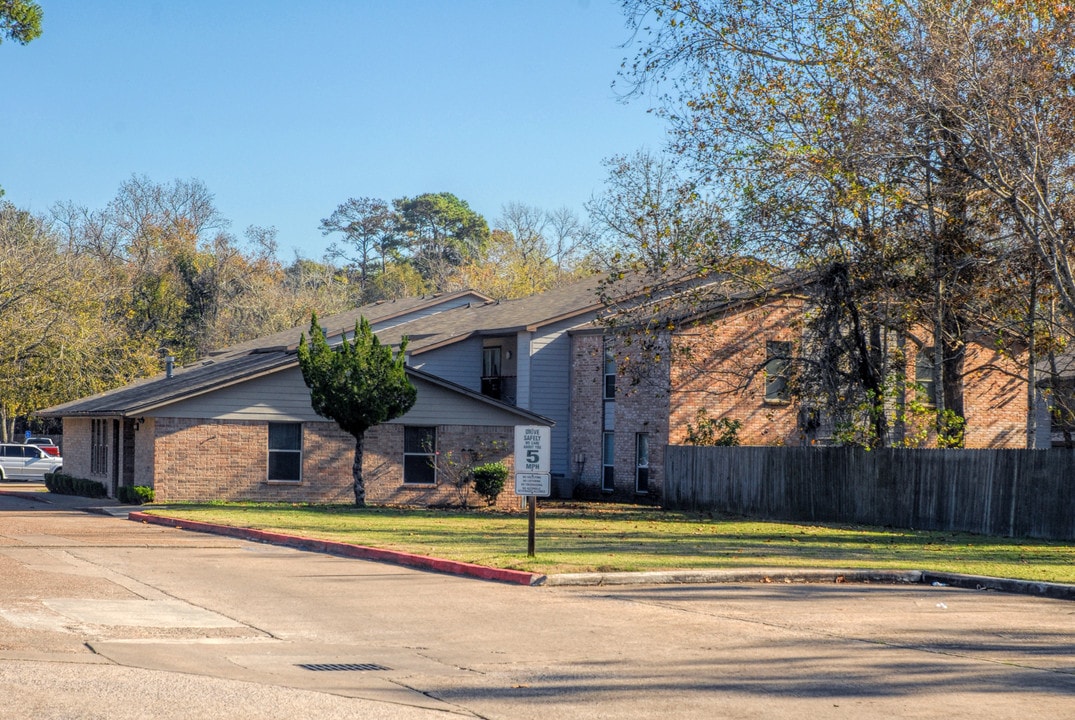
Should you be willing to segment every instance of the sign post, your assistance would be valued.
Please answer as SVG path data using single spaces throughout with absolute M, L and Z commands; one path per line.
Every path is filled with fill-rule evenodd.
M 537 496 L 548 497 L 551 493 L 551 431 L 549 427 L 539 426 L 515 426 L 515 491 L 517 495 L 528 497 L 528 557 L 535 557 L 536 500 Z

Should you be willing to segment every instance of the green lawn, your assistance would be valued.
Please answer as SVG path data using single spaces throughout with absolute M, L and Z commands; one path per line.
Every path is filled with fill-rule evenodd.
M 912 531 L 859 526 L 809 525 L 702 516 L 638 506 L 557 503 L 539 507 L 536 528 L 536 558 L 527 558 L 527 514 L 484 511 L 420 510 L 284 504 L 211 504 L 143 508 L 148 512 L 179 518 L 260 529 L 403 551 L 497 567 L 547 573 L 762 567 L 929 570 L 1075 584 L 1075 544 L 982 536 L 960 533 Z

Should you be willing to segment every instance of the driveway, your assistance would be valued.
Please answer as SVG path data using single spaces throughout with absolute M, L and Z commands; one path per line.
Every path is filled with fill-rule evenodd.
M 768 584 L 532 588 L 475 580 L 195 533 L 80 511 L 87 501 L 0 496 L 0 718 L 595 718 L 702 718 L 817 717 L 978 718 L 1070 717 L 1075 706 L 1075 602 L 941 587 Z

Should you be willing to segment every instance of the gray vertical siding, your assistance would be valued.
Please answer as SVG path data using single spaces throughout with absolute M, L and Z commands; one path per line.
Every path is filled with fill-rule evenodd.
M 568 461 L 570 433 L 570 379 L 571 355 L 570 338 L 566 332 L 580 323 L 577 318 L 541 328 L 539 332 L 534 332 L 531 342 L 530 377 L 530 410 L 551 419 L 556 423 L 552 429 L 552 473 L 567 475 L 572 470 Z
M 482 338 L 477 337 L 413 356 L 410 363 L 412 366 L 477 392 L 481 392 L 482 348 Z

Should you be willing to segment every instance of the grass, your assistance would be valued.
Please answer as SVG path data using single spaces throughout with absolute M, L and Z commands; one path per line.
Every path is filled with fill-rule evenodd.
M 177 505 L 143 510 L 171 517 L 251 528 L 397 550 L 497 567 L 547 573 L 772 567 L 927 570 L 1075 584 L 1075 545 L 1061 542 L 858 526 L 800 524 L 705 516 L 638 506 L 563 503 L 539 506 L 536 527 L 536 558 L 526 557 L 528 522 L 526 514 L 487 511 L 421 510 L 321 505 L 218 503 L 200 505 Z

